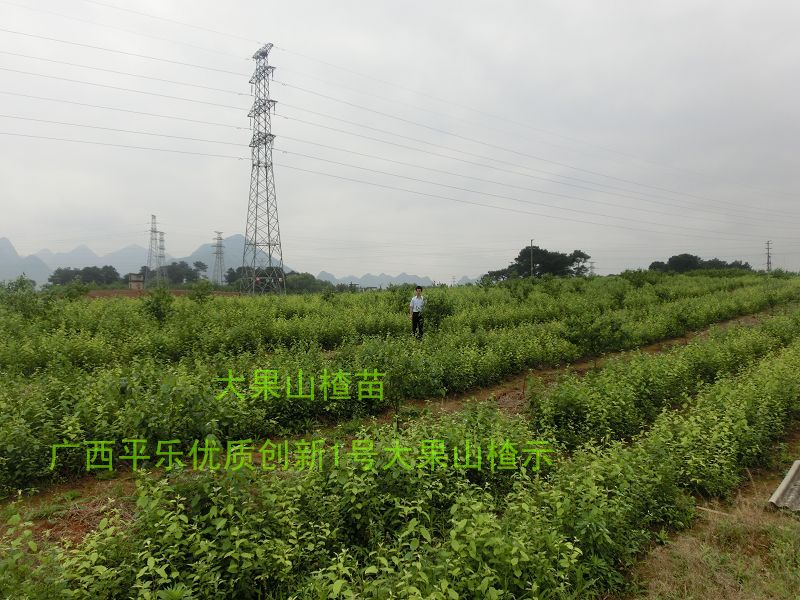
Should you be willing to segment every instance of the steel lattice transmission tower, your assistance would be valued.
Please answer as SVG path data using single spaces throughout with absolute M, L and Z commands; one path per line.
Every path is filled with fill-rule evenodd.
M 159 286 L 163 282 L 163 273 L 160 267 L 164 265 L 160 262 L 159 243 L 159 232 L 157 228 L 157 221 L 155 215 L 151 215 L 150 241 L 149 245 L 147 265 L 147 270 L 145 274 L 145 279 L 144 283 L 145 287 Z
M 243 289 L 251 293 L 272 292 L 285 293 L 285 283 L 272 158 L 274 136 L 271 132 L 271 114 L 277 101 L 270 99 L 269 82 L 275 67 L 268 64 L 268 55 L 273 45 L 268 42 L 252 56 L 257 65 L 250 81 L 255 100 L 249 113 L 252 123 L 253 135 L 250 143 L 252 158 L 251 180 L 243 257 Z
M 224 262 L 222 238 L 222 231 L 215 231 L 216 234 L 214 248 L 214 255 L 215 259 L 212 271 L 212 282 L 216 285 L 222 285 L 225 270 L 224 266 Z
M 158 239 L 159 237 L 158 245 L 157 264 L 156 268 L 158 275 L 158 284 L 166 284 L 167 280 L 165 270 L 165 235 L 163 231 L 158 231 Z

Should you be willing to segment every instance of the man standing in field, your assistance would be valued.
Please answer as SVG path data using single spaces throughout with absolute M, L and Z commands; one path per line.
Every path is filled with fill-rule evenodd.
M 416 335 L 420 339 L 423 334 L 423 318 L 422 311 L 426 301 L 422 295 L 422 286 L 417 286 L 415 290 L 416 295 L 412 297 L 409 305 L 410 311 L 410 315 L 412 322 L 412 335 Z

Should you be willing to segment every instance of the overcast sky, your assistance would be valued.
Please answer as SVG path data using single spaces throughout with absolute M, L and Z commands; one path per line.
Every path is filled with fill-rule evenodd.
M 188 0 L 123 2 L 119 0 L 0 0 L 0 30 L 0 49 L 0 132 L 220 155 L 215 157 L 0 135 L 0 237 L 8 237 L 22 255 L 46 248 L 64 252 L 83 242 L 100 254 L 134 243 L 147 247 L 150 214 L 157 214 L 171 256 L 186 255 L 221 230 L 225 236 L 244 232 L 250 177 L 249 124 L 251 56 L 264 41 L 276 44 L 269 61 L 277 67 L 270 91 L 279 104 L 273 121 L 275 173 L 284 261 L 294 269 L 338 275 L 409 272 L 444 281 L 506 266 L 530 240 L 547 249 L 588 252 L 602 274 L 643 266 L 682 251 L 763 265 L 765 240 L 774 241 L 774 266 L 800 269 L 799 147 L 800 65 L 800 3 L 789 1 L 535 1 L 279 2 Z M 9 116 L 160 134 L 153 136 L 26 120 Z M 113 89 L 51 78 L 55 77 L 127 89 Z M 429 196 L 352 181 L 417 191 Z M 128 6 L 149 16 L 112 8 Z M 230 267 L 241 257 L 225 257 Z

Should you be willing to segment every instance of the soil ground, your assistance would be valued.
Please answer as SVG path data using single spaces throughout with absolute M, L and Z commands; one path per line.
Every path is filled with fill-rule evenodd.
M 779 446 L 774 467 L 748 473 L 745 482 L 729 501 L 699 502 L 698 518 L 690 529 L 672 535 L 665 545 L 654 548 L 632 573 L 635 591 L 628 595 L 610 598 L 606 600 L 798 600 L 800 596 L 800 514 L 772 508 L 768 503 L 768 499 L 781 482 L 793 460 L 800 460 L 800 422 L 796 424 L 786 443 Z

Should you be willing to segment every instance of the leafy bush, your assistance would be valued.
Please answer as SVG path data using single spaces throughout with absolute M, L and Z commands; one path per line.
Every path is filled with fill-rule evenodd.
M 171 313 L 174 301 L 174 297 L 166 287 L 160 286 L 151 290 L 142 301 L 142 309 L 148 314 L 159 322 L 162 326 Z

